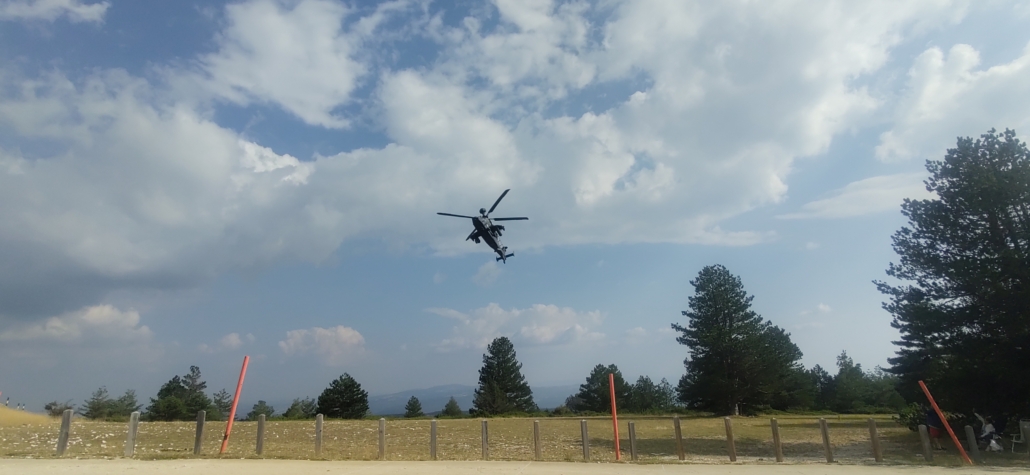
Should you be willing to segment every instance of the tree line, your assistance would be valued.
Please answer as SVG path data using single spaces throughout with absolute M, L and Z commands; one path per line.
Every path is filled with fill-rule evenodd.
M 607 377 L 613 377 L 617 407 L 633 413 L 692 411 L 720 414 L 750 414 L 773 411 L 830 411 L 840 413 L 898 412 L 925 399 L 916 383 L 921 380 L 933 388 L 938 401 L 950 411 L 971 414 L 974 409 L 1005 418 L 1030 415 L 1030 293 L 1030 152 L 1011 129 L 999 134 L 993 129 L 976 140 L 962 137 L 941 161 L 927 160 L 926 190 L 935 193 L 931 199 L 903 201 L 900 211 L 910 222 L 891 237 L 900 262 L 889 264 L 886 274 L 902 283 L 873 282 L 889 300 L 882 307 L 893 316 L 892 326 L 901 333 L 896 356 L 889 359 L 890 367 L 865 370 L 844 352 L 837 357 L 835 373 L 818 366 L 806 368 L 800 364 L 802 353 L 786 331 L 756 313 L 739 277 L 717 264 L 704 267 L 690 283 L 694 290 L 682 315 L 684 321 L 671 323 L 679 343 L 686 347 L 685 372 L 676 384 L 642 375 L 631 385 L 614 364 L 595 366 L 576 392 L 550 414 L 609 413 L 612 401 Z M 482 416 L 539 412 L 510 339 L 500 336 L 487 346 L 469 415 Z M 225 418 L 232 398 L 224 389 L 208 398 L 197 366 L 186 375 L 175 377 L 163 386 L 144 413 L 152 420 L 192 419 L 199 409 Z M 279 417 L 290 419 L 312 418 L 317 412 L 332 418 L 360 418 L 368 415 L 367 392 L 347 373 L 334 380 L 317 399 L 296 399 Z M 88 418 L 123 417 L 140 407 L 132 390 L 114 400 L 101 387 L 80 410 Z M 404 409 L 406 417 L 424 416 L 420 402 L 413 396 Z M 465 415 L 453 397 L 439 414 L 452 417 Z M 260 400 L 247 416 L 274 415 L 275 409 Z M 46 409 L 61 410 L 71 405 L 54 401 Z

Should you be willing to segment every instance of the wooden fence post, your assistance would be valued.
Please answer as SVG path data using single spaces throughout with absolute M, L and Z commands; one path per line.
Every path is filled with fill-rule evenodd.
M 782 445 L 779 431 L 778 422 L 776 418 L 771 418 L 771 427 L 773 440 L 774 450 L 774 454 L 776 462 L 783 462 L 784 458 L 782 449 Z
M 265 429 L 266 415 L 261 413 L 258 417 L 257 433 L 256 446 L 256 451 L 257 455 L 262 455 L 263 451 L 263 442 Z
M 825 418 L 820 418 L 819 421 L 824 448 L 827 463 L 833 463 L 834 461 L 832 448 L 829 436 L 828 424 Z
M 919 425 L 918 430 L 920 437 L 925 462 L 933 462 L 933 454 L 931 445 L 928 433 L 927 425 Z
M 871 443 L 874 457 L 874 460 L 879 463 L 883 461 L 882 451 L 878 437 L 877 429 L 875 420 L 872 418 L 868 418 L 868 424 L 869 430 Z
M 732 426 L 732 421 L 730 417 L 724 417 L 724 423 L 726 432 L 727 440 L 727 445 L 729 456 L 730 462 L 735 462 L 737 458 L 736 455 L 735 445 Z
M 378 435 L 378 460 L 385 460 L 386 436 L 385 418 L 380 418 L 379 422 Z
M 488 428 L 488 422 L 485 418 L 481 421 L 482 457 L 483 460 L 489 460 Z
M 967 443 L 969 446 L 969 451 L 973 458 L 977 463 L 982 464 L 983 460 L 982 456 L 980 452 L 974 430 L 970 425 L 967 425 L 963 428 L 967 438 Z
M 63 412 L 61 425 L 56 450 L 58 456 L 62 456 L 66 450 L 70 435 L 70 427 L 73 413 L 73 409 L 68 409 Z
M 430 456 L 432 460 L 437 460 L 437 420 L 433 419 L 431 422 L 430 435 Z
M 629 425 L 630 451 L 632 461 L 637 461 L 638 457 L 636 443 L 636 439 L 635 422 L 632 421 L 628 423 Z
M 124 453 L 125 457 L 130 457 L 134 456 L 134 451 L 139 422 L 140 412 L 136 411 L 131 413 L 128 425 L 127 435 Z
M 321 456 L 322 449 L 323 427 L 323 422 L 324 418 L 323 414 L 317 414 L 315 424 L 315 456 L 317 457 Z
M 681 461 L 685 460 L 685 452 L 683 444 L 682 435 L 681 424 L 679 416 L 674 416 L 673 420 L 676 443 L 676 448 L 678 457 Z
M 587 424 L 587 420 L 580 420 L 581 429 L 582 447 L 583 457 L 585 461 L 590 461 L 590 451 L 588 433 Z
M 201 454 L 204 429 L 206 418 L 206 411 L 202 410 L 197 412 L 196 425 L 195 442 L 193 451 L 194 455 L 199 455 Z
M 534 433 L 534 459 L 538 461 L 542 460 L 542 454 L 541 441 L 539 420 L 535 420 L 533 425 Z

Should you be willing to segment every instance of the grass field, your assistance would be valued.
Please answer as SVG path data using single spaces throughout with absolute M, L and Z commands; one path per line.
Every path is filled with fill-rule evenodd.
M 324 423 L 322 460 L 375 460 L 378 455 L 378 420 L 343 421 L 331 420 Z M 671 417 L 630 416 L 620 418 L 620 442 L 624 461 L 629 459 L 628 421 L 635 421 L 639 459 L 642 463 L 677 462 L 673 425 Z M 193 457 L 195 422 L 140 422 L 135 457 L 149 459 Z M 0 457 L 54 457 L 59 425 L 46 417 L 0 427 Z M 66 456 L 94 458 L 123 456 L 127 424 L 74 420 Z M 263 458 L 314 459 L 314 421 L 267 421 Z M 681 420 L 687 461 L 714 463 L 728 462 L 724 424 L 722 418 L 694 418 Z M 489 419 L 489 455 L 492 460 L 533 460 L 533 419 L 521 418 Z M 787 462 L 824 462 L 822 441 L 816 416 L 777 416 Z M 872 463 L 872 457 L 866 420 L 870 416 L 827 416 L 834 456 L 841 463 Z M 481 456 L 480 419 L 443 419 L 438 422 L 438 458 L 444 460 L 479 460 Z M 387 421 L 386 454 L 388 460 L 429 460 L 429 419 Z M 543 460 L 551 461 L 583 461 L 579 418 L 540 418 Z M 738 462 L 774 461 L 769 418 L 765 417 L 739 417 L 733 419 Z M 888 463 L 923 464 L 918 435 L 892 422 L 888 416 L 876 416 L 884 456 Z M 614 461 L 614 445 L 610 418 L 587 418 L 592 461 Z M 235 422 L 226 457 L 255 459 L 256 422 Z M 225 422 L 209 421 L 206 426 L 201 457 L 217 457 Z M 992 465 L 1030 465 L 1026 454 L 989 454 L 988 463 Z M 954 466 L 962 463 L 954 449 L 935 455 L 934 465 Z

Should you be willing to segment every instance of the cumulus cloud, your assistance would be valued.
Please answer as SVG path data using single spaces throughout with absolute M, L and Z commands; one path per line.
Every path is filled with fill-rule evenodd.
M 930 199 L 934 195 L 927 191 L 923 183 L 925 173 L 911 173 L 873 177 L 850 183 L 843 188 L 832 192 L 830 197 L 804 204 L 800 211 L 776 216 L 781 219 L 842 218 L 853 217 L 888 211 L 898 211 L 904 199 Z
M 337 2 L 255 0 L 228 5 L 213 51 L 162 69 L 170 87 L 116 70 L 96 70 L 84 77 L 69 78 L 57 71 L 26 78 L 7 66 L 0 67 L 0 260 L 19 272 L 0 271 L 0 307 L 16 318 L 41 318 L 95 303 L 111 289 L 188 287 L 230 270 L 258 268 L 284 260 L 322 261 L 348 239 L 363 237 L 443 253 L 490 251 L 461 240 L 470 230 L 467 223 L 435 217 L 437 210 L 467 214 L 490 204 L 503 188 L 513 188 L 496 213 L 531 216 L 528 222 L 512 223 L 505 242 L 513 249 L 588 243 L 657 242 L 746 245 L 770 238 L 771 232 L 722 228 L 727 219 L 786 197 L 786 179 L 797 158 L 825 152 L 835 135 L 865 121 L 882 103 L 859 81 L 881 68 L 891 49 L 913 31 L 951 23 L 962 13 L 961 2 L 847 2 L 813 5 L 691 2 L 586 4 L 502 1 L 451 26 L 437 16 L 421 34 L 438 42 L 440 56 L 420 67 L 374 68 L 369 58 L 393 51 L 377 40 L 396 11 L 419 15 L 418 3 L 388 2 L 364 17 Z M 239 104 L 275 106 L 317 127 L 344 127 L 349 122 L 340 109 L 351 102 L 362 80 L 370 86 L 365 119 L 384 133 L 387 145 L 297 158 L 219 124 L 200 96 L 207 94 Z M 842 204 L 816 202 L 799 214 L 841 214 Z M 602 89 L 612 96 L 595 110 L 581 106 Z M 989 73 L 1015 81 L 1022 65 Z M 991 86 L 985 79 L 967 90 Z
M 1023 131 L 1030 129 L 1030 116 L 1026 112 L 1030 107 L 1030 42 L 1020 56 L 1008 62 L 980 70 L 980 53 L 971 46 L 963 44 L 954 45 L 946 54 L 938 48 L 930 48 L 923 52 L 909 71 L 907 86 L 894 111 L 895 117 L 893 126 L 881 135 L 875 154 L 881 161 L 894 161 L 914 158 L 942 160 L 946 150 L 956 145 L 955 138 L 959 136 L 971 136 L 975 138 L 993 128 L 1001 130 L 1008 128 Z
M 98 23 L 102 22 L 105 14 L 110 5 L 107 1 L 92 3 L 84 3 L 80 0 L 1 0 L 0 5 L 0 20 L 44 20 L 52 22 L 63 16 L 67 16 L 69 20 L 76 23 L 83 22 L 91 22 Z
M 594 330 L 601 324 L 603 317 L 599 311 L 579 312 L 571 308 L 552 305 L 537 304 L 525 309 L 515 309 L 505 310 L 494 302 L 484 307 L 465 313 L 445 308 L 431 308 L 427 311 L 449 319 L 457 320 L 458 324 L 453 327 L 451 336 L 436 345 L 438 349 L 445 351 L 468 348 L 484 348 L 494 339 L 501 336 L 508 336 L 519 342 L 536 345 L 562 344 L 576 341 L 602 339 L 604 335 Z
M 16 326 L 0 333 L 0 341 L 11 342 L 44 342 L 49 341 L 66 342 L 88 342 L 117 341 L 133 343 L 144 343 L 152 339 L 153 333 L 146 325 L 140 325 L 140 314 L 135 310 L 121 310 L 109 305 L 99 305 L 82 308 L 76 311 L 49 318 L 40 323 Z
M 480 266 L 480 267 L 472 278 L 473 282 L 480 286 L 486 287 L 494 283 L 503 271 L 495 261 L 489 261 Z
M 311 353 L 317 355 L 324 364 L 331 366 L 339 366 L 352 361 L 357 357 L 364 353 L 364 338 L 359 332 L 349 327 L 340 325 L 330 328 L 315 327 L 308 329 L 293 330 L 286 332 L 286 339 L 278 342 L 278 345 L 284 354 L 288 356 L 307 354 Z
M 201 344 L 197 347 L 200 352 L 213 353 L 217 351 L 230 350 L 236 350 L 240 348 L 246 343 L 251 343 L 255 341 L 254 335 L 249 333 L 242 337 L 239 333 L 234 332 L 226 335 L 221 338 L 216 345 Z

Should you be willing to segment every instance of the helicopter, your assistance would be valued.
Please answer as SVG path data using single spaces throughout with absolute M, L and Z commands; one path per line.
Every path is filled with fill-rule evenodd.
M 506 189 L 495 202 L 488 211 L 484 207 L 479 210 L 480 216 L 477 217 L 438 212 L 438 215 L 471 219 L 475 229 L 472 232 L 466 239 L 478 244 L 483 240 L 498 254 L 496 261 L 502 261 L 506 263 L 506 258 L 514 256 L 514 253 L 507 253 L 507 247 L 501 243 L 500 238 L 505 228 L 501 225 L 493 224 L 494 221 L 503 221 L 528 220 L 528 217 L 519 217 L 489 218 L 489 214 L 492 213 L 497 206 L 511 189 Z

